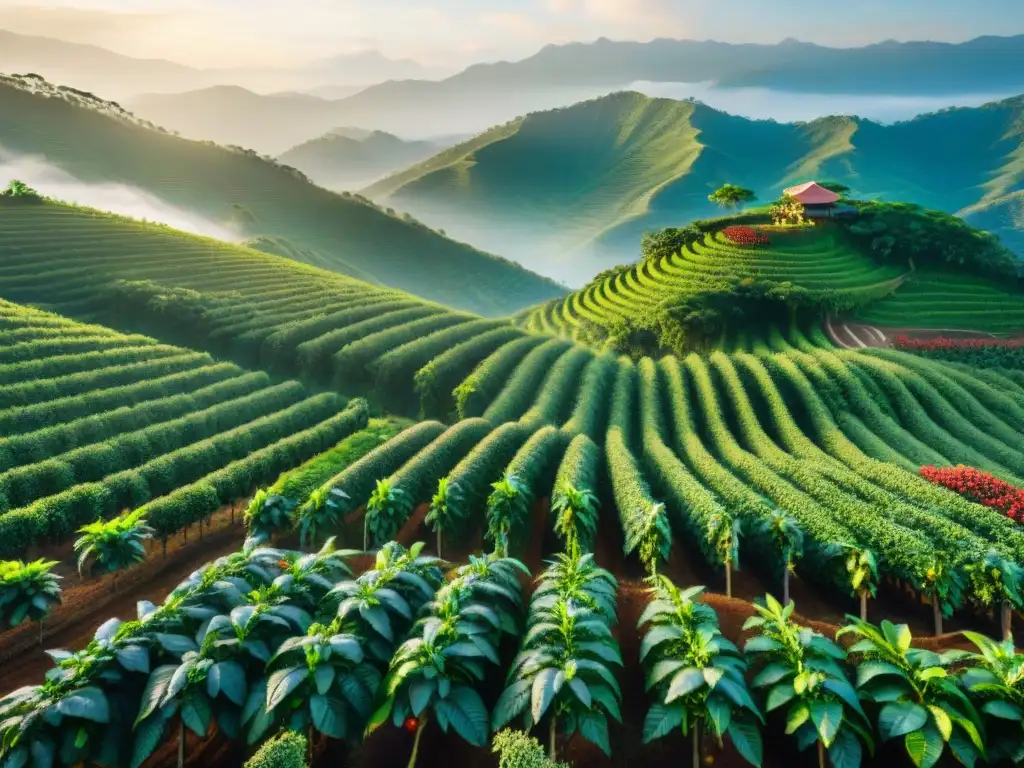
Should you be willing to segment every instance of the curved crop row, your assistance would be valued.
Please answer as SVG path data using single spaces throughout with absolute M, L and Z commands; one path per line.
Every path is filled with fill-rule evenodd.
M 541 336 L 525 336 L 502 346 L 478 364 L 469 375 L 453 391 L 457 414 L 461 418 L 481 416 L 494 399 L 501 391 L 518 366 L 535 348 L 552 342 Z M 564 348 L 564 342 L 554 342 Z
M 29 505 L 0 515 L 0 522 L 6 535 L 3 546 L 22 549 L 40 541 L 44 537 L 60 542 L 82 524 L 101 517 L 111 517 L 126 508 L 134 508 L 155 497 L 168 494 L 182 485 L 191 483 L 232 461 L 243 458 L 272 443 L 329 418 L 338 411 L 339 400 L 336 395 L 325 393 L 304 400 L 285 409 L 163 455 L 135 467 L 111 474 L 92 482 L 67 481 L 66 490 L 40 498 Z
M 494 328 L 452 348 L 435 355 L 424 365 L 417 370 L 413 377 L 413 387 L 419 398 L 420 416 L 446 419 L 456 412 L 455 388 L 468 377 L 479 364 L 498 350 L 523 336 L 522 332 L 510 325 Z
M 468 419 L 457 423 L 415 454 L 399 468 L 377 485 L 386 484 L 391 497 L 385 502 L 376 505 L 373 498 L 367 505 L 365 523 L 369 536 L 367 542 L 370 548 L 393 538 L 416 506 L 429 500 L 438 478 L 447 475 L 468 451 L 492 430 L 490 423 L 482 419 Z

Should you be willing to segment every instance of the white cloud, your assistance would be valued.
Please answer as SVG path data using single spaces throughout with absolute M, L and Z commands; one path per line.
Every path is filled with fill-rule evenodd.
M 0 146 L 0 180 L 19 179 L 47 197 L 139 219 L 166 224 L 176 229 L 227 241 L 237 241 L 238 237 L 227 228 L 196 214 L 176 207 L 139 188 L 117 183 L 87 183 L 46 162 L 42 157 L 10 154 Z

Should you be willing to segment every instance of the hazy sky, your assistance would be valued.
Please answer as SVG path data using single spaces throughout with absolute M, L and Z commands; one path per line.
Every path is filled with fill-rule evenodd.
M 371 47 L 393 57 L 412 57 L 429 64 L 462 65 L 473 61 L 526 57 L 545 44 L 608 38 L 642 40 L 658 37 L 713 39 L 742 42 L 775 42 L 788 36 L 833 45 L 855 45 L 887 39 L 961 40 L 984 34 L 1024 34 L 1024 0 L 0 0 L 0 28 L 99 45 L 130 55 L 167 58 L 204 67 L 290 64 Z

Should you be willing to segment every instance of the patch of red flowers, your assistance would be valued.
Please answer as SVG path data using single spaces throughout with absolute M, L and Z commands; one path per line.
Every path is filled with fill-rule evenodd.
M 980 470 L 962 465 L 949 468 L 939 468 L 932 466 L 924 466 L 919 469 L 921 476 L 933 483 L 940 485 L 956 492 L 969 500 L 997 510 L 1018 522 L 1024 521 L 1024 490 L 1016 487 Z
M 950 349 L 975 349 L 998 348 L 1015 349 L 1024 348 L 1024 338 L 1006 339 L 980 338 L 950 338 L 941 336 L 928 339 L 915 339 L 905 335 L 897 335 L 894 340 L 894 347 L 906 351 L 934 351 Z
M 770 237 L 765 233 L 748 226 L 735 225 L 725 228 L 721 233 L 732 242 L 741 245 L 770 245 Z

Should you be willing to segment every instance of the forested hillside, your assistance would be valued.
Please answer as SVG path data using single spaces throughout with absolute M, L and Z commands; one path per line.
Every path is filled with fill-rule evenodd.
M 455 307 L 499 315 L 559 294 L 559 286 L 513 263 L 451 240 L 426 227 L 371 206 L 365 201 L 325 191 L 295 172 L 253 154 L 182 139 L 130 121 L 114 106 L 49 86 L 36 80 L 0 82 L 0 144 L 7 153 L 38 156 L 85 182 L 114 182 L 139 188 L 174 206 L 235 227 L 242 238 L 260 235 L 283 236 L 297 246 L 320 253 L 320 264 L 341 273 L 354 273 Z
M 753 189 L 763 203 L 771 202 L 786 186 L 813 178 L 838 181 L 852 188 L 851 195 L 863 199 L 906 200 L 951 213 L 963 212 L 969 221 L 997 233 L 1007 245 L 1024 255 L 1024 236 L 1019 211 L 1022 180 L 1017 159 L 1023 150 L 1024 100 L 1013 99 L 974 109 L 954 109 L 887 126 L 849 117 L 824 118 L 810 123 L 786 124 L 735 117 L 694 103 L 649 98 L 635 93 L 620 93 L 564 109 L 535 114 L 451 150 L 367 189 L 366 194 L 488 249 L 502 245 L 502 252 L 543 273 L 579 284 L 608 266 L 634 260 L 642 232 L 714 215 L 718 210 L 707 196 L 726 181 Z

